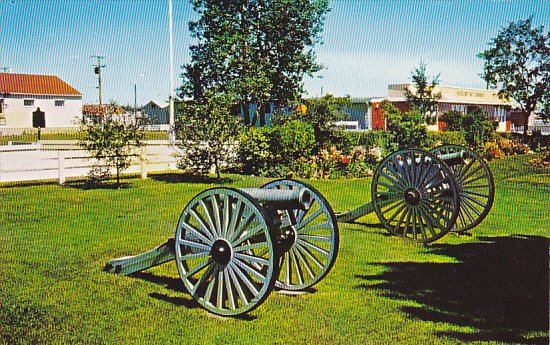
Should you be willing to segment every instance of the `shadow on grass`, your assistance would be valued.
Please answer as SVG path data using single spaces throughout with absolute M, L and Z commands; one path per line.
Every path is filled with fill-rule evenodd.
M 456 258 L 460 263 L 420 263 L 408 262 L 379 264 L 389 269 L 380 275 L 369 276 L 355 275 L 366 281 L 356 288 L 380 290 L 384 296 L 395 299 L 412 301 L 422 304 L 422 307 L 403 307 L 402 310 L 413 318 L 433 322 L 447 322 L 458 326 L 473 327 L 479 331 L 472 333 L 458 332 L 440 332 L 440 336 L 451 337 L 463 342 L 496 341 L 532 344 L 548 344 L 549 307 L 548 302 L 549 281 L 548 262 L 548 238 L 537 236 L 523 236 L 519 237 L 500 237 L 480 238 L 481 243 L 471 243 L 456 245 L 432 245 L 430 252 Z M 368 283 L 382 280 L 382 283 Z
M 193 299 L 189 297 L 189 295 L 184 287 L 181 278 L 176 278 L 156 275 L 148 272 L 137 272 L 130 275 L 130 277 L 140 279 L 160 285 L 163 285 L 165 288 L 182 294 L 182 297 L 174 297 L 159 293 L 150 293 L 149 296 L 155 299 L 171 303 L 177 306 L 183 306 L 189 309 L 200 308 L 200 305 Z M 246 314 L 243 314 L 232 318 L 248 321 L 252 321 L 258 317 Z
M 190 183 L 213 184 L 227 184 L 233 182 L 234 180 L 230 178 L 223 178 L 218 179 L 214 177 L 197 175 L 184 173 L 164 173 L 160 174 L 149 174 L 148 177 L 153 180 L 166 183 Z
M 116 184 L 116 182 L 90 183 L 92 182 L 84 181 L 86 182 L 72 182 L 62 185 L 67 187 L 82 190 L 109 190 L 126 189 L 131 188 L 131 184 L 127 182 L 121 182 L 120 184 Z

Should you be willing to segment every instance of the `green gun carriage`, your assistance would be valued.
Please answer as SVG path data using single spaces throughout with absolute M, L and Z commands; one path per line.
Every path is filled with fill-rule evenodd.
M 314 187 L 300 181 L 285 179 L 272 181 L 259 188 L 212 188 L 199 193 L 185 207 L 179 219 L 175 236 L 162 245 L 144 253 L 112 260 L 104 268 L 110 272 L 127 275 L 175 260 L 181 278 L 187 291 L 203 307 L 216 315 L 235 316 L 252 311 L 264 301 L 275 287 L 282 290 L 301 291 L 309 289 L 329 273 L 337 257 L 339 245 L 338 222 L 351 222 L 374 211 L 384 227 L 393 234 L 422 243 L 435 241 L 451 231 L 464 232 L 479 224 L 489 212 L 494 199 L 494 182 L 489 168 L 477 154 L 465 147 L 454 145 L 443 145 L 429 152 L 417 149 L 398 150 L 384 158 L 374 174 L 371 189 L 372 201 L 348 212 L 335 215 L 329 203 Z
M 187 291 L 202 307 L 215 314 L 226 316 L 235 316 L 252 311 L 264 301 L 275 287 L 282 290 L 300 291 L 309 289 L 329 273 L 338 255 L 339 237 L 338 226 L 335 215 L 329 203 L 316 189 L 299 181 L 284 179 L 268 183 L 260 188 L 212 188 L 199 193 L 187 205 L 180 216 L 175 235 L 164 244 L 142 254 L 112 260 L 107 263 L 105 271 L 126 275 L 175 260 L 181 278 Z
M 375 212 L 383 226 L 392 234 L 419 242 L 426 243 L 439 239 L 450 231 L 462 233 L 471 229 L 480 223 L 488 214 L 493 204 L 495 191 L 494 182 L 490 169 L 480 156 L 468 148 L 457 145 L 443 145 L 429 151 L 415 149 L 407 149 L 396 151 L 383 159 L 374 174 L 371 186 L 371 201 L 345 213 L 337 214 L 338 222 L 352 222 L 365 215 Z

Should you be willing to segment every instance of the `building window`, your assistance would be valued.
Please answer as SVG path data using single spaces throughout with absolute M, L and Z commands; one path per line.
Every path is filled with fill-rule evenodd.
M 24 106 L 29 107 L 35 106 L 34 105 L 34 100 L 25 99 L 24 102 Z
M 54 103 L 55 101 L 55 106 L 58 107 L 64 107 L 64 100 L 55 100 Z

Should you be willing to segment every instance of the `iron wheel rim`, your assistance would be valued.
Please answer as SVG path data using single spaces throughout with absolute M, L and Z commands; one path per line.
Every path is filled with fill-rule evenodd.
M 422 243 L 432 242 L 442 237 L 449 232 L 454 225 L 459 214 L 460 195 L 452 174 L 447 165 L 433 154 L 419 149 L 408 149 L 397 151 L 385 157 L 378 167 L 373 177 L 371 189 L 375 212 L 383 225 L 391 234 L 407 239 Z
M 305 188 L 311 192 L 313 202 L 308 210 L 286 210 L 294 213 L 298 223 L 295 227 L 297 235 L 297 240 L 287 252 L 281 255 L 280 262 L 280 275 L 275 284 L 277 288 L 286 290 L 295 291 L 307 289 L 313 286 L 321 280 L 330 272 L 337 258 L 339 247 L 339 230 L 335 215 L 330 205 L 320 192 L 310 185 L 300 181 L 289 179 L 280 179 L 265 184 L 260 188 L 275 189 L 286 189 L 291 190 Z
M 225 316 L 235 316 L 253 311 L 266 299 L 273 288 L 278 272 L 277 258 L 270 230 L 273 226 L 260 204 L 246 193 L 232 188 L 214 188 L 203 191 L 193 198 L 183 210 L 178 223 L 175 240 L 175 254 L 178 271 L 186 289 L 201 306 L 213 313 Z M 225 254 L 215 254 L 215 250 L 225 250 L 230 249 L 229 257 Z

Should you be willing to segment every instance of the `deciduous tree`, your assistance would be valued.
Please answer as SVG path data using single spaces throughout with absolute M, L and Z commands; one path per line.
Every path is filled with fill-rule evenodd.
M 113 167 L 116 171 L 116 180 L 117 186 L 120 186 L 120 173 L 129 167 L 134 159 L 139 156 L 139 149 L 145 145 L 144 138 L 144 133 L 140 128 L 140 119 L 125 119 L 115 114 L 97 115 L 84 118 L 80 122 L 80 130 L 82 137 L 79 143 L 81 147 L 89 151 L 95 159 L 95 164 L 92 168 L 89 175 L 91 180 L 100 181 L 106 178 L 110 175 L 109 170 Z
M 261 125 L 265 124 L 265 115 L 270 105 L 285 105 L 298 98 L 302 91 L 302 80 L 305 75 L 312 75 L 321 69 L 321 65 L 316 63 L 313 48 L 319 42 L 325 16 L 328 10 L 328 0 L 192 0 L 192 4 L 199 17 L 197 21 L 190 23 L 190 30 L 197 43 L 191 46 L 191 62 L 184 66 L 183 79 L 180 97 L 191 97 L 198 101 L 212 88 L 224 93 L 235 93 L 240 110 L 244 115 L 244 124 L 255 124 L 258 118 Z M 250 103 L 255 103 L 258 109 L 252 117 L 248 112 Z
M 496 37 L 489 42 L 489 49 L 477 55 L 485 61 L 482 76 L 490 87 L 497 87 L 499 96 L 503 99 L 513 99 L 518 103 L 523 115 L 524 134 L 527 134 L 527 123 L 529 115 L 534 111 L 547 120 L 550 116 L 550 35 L 544 32 L 544 26 L 534 27 L 532 17 L 525 20 L 510 23 L 508 27 L 501 30 Z
M 426 75 L 426 64 L 421 61 L 419 67 L 415 69 L 411 76 L 414 86 L 414 90 L 406 88 L 404 93 L 410 107 L 414 109 L 422 116 L 424 121 L 429 124 L 434 124 L 436 119 L 434 115 L 436 111 L 437 104 L 441 97 L 441 93 L 435 93 L 434 90 L 439 83 L 439 75 L 431 78 Z
M 180 150 L 178 156 L 178 164 L 180 168 L 190 170 L 203 175 L 208 173 L 213 166 L 219 180 L 222 163 L 229 163 L 231 157 L 235 155 L 237 137 L 239 133 L 239 120 L 229 113 L 234 99 L 227 95 L 210 90 L 199 100 L 193 100 L 182 103 L 179 115 L 175 123 L 176 143 Z

